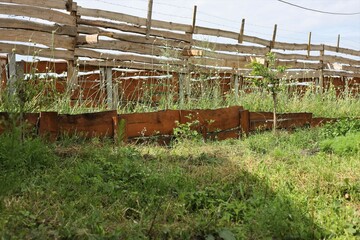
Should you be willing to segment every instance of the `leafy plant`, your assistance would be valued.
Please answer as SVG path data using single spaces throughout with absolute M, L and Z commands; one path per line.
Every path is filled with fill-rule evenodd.
M 349 133 L 353 133 L 360 132 L 360 119 L 348 118 L 343 118 L 336 121 L 337 122 L 332 122 L 325 124 L 322 128 L 322 135 L 326 138 L 332 138 L 342 136 L 344 136 Z
M 285 72 L 285 66 L 276 66 L 276 55 L 270 51 L 265 58 L 265 63 L 263 64 L 259 62 L 255 61 L 251 63 L 252 72 L 250 73 L 254 76 L 258 77 L 260 76 L 262 78 L 256 78 L 252 80 L 256 86 L 269 91 L 272 97 L 273 105 L 273 130 L 275 133 L 277 126 L 277 114 L 276 116 L 277 110 L 278 99 L 277 97 L 278 93 L 282 90 L 282 84 L 283 79 L 278 75 Z
M 197 129 L 199 125 L 200 122 L 198 120 L 194 120 L 182 124 L 177 121 L 175 122 L 177 126 L 177 127 L 173 129 L 173 133 L 176 141 L 179 142 L 186 140 L 196 141 L 200 141 L 202 138 L 201 134 L 197 131 Z M 191 117 L 192 116 L 189 116 L 189 120 Z

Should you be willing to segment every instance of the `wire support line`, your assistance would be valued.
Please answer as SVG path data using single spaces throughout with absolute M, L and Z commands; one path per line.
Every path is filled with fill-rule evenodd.
M 306 10 L 310 11 L 315 12 L 326 14 L 337 15 L 348 15 L 346 16 L 353 15 L 360 15 L 360 12 L 345 13 L 335 12 L 331 12 L 319 10 L 305 7 L 292 3 L 282 0 L 276 0 L 278 1 L 285 4 L 289 5 Z
M 115 6 L 119 6 L 122 7 L 139 11 L 145 12 L 149 11 L 147 9 L 143 8 L 133 7 L 122 4 L 116 3 L 111 2 L 103 0 L 90 0 L 92 1 L 99 2 Z M 159 15 L 168 16 L 181 19 L 193 19 L 190 17 L 186 17 L 178 15 L 162 13 L 163 12 L 151 11 L 154 13 Z M 144 1 L 142 0 L 137 0 L 140 1 Z M 144 0 L 146 1 L 148 0 Z

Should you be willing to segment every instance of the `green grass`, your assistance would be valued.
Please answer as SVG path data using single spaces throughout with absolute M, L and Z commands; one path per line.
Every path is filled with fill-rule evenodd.
M 360 235 L 360 152 L 349 152 L 345 155 L 321 150 L 321 143 L 328 139 L 321 129 L 304 129 L 292 133 L 284 132 L 255 134 L 246 139 L 204 143 L 187 139 L 177 142 L 171 147 L 162 147 L 154 145 L 116 146 L 108 142 L 97 140 L 66 139 L 51 145 L 38 139 L 26 139 L 21 143 L 17 134 L 5 134 L 0 136 L 0 173 L 1 191 L 0 238 L 7 239 L 150 239 L 358 239 Z
M 177 102 L 172 99 L 179 94 L 171 88 L 162 97 L 158 103 L 154 103 L 152 99 L 155 96 L 151 89 L 146 91 L 143 98 L 136 101 L 131 101 L 127 102 L 123 95 L 119 97 L 121 102 L 117 109 L 119 113 L 148 112 L 170 109 L 213 109 L 237 105 L 245 108 L 251 111 L 266 111 L 271 112 L 273 109 L 272 95 L 265 91 L 252 89 L 250 94 L 247 88 L 239 92 L 237 97 L 232 89 L 225 95 L 221 93 L 220 83 L 210 84 L 204 79 L 200 79 L 197 83 L 193 83 L 191 89 L 191 94 L 181 102 L 178 98 Z M 102 111 L 107 109 L 105 101 L 98 103 L 98 106 L 92 107 L 86 106 L 90 99 L 79 100 L 71 105 L 70 100 L 72 90 L 69 88 L 63 93 L 56 92 L 55 87 L 56 80 L 50 78 L 41 81 L 37 84 L 33 83 L 38 78 L 33 75 L 33 79 L 18 82 L 19 95 L 7 95 L 7 90 L 3 89 L 0 93 L 0 111 L 15 112 L 27 112 L 56 111 L 60 113 L 69 113 L 71 114 L 89 112 Z M 295 92 L 280 91 L 278 95 L 278 113 L 293 112 L 310 112 L 319 117 L 360 117 L 360 98 L 359 94 L 351 96 L 343 93 L 343 96 L 337 96 L 333 87 L 331 87 L 322 94 L 316 93 L 310 88 L 306 91 L 300 94 Z M 48 90 L 53 88 L 53 92 Z

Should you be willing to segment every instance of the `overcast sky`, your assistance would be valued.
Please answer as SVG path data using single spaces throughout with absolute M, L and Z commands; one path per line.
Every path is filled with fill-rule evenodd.
M 197 25 L 208 27 L 225 29 L 237 32 L 240 29 L 241 19 L 246 18 L 245 34 L 259 37 L 271 40 L 274 24 L 278 24 L 277 41 L 304 43 L 308 42 L 308 33 L 312 31 L 312 42 L 336 45 L 338 33 L 341 35 L 341 39 L 340 46 L 360 50 L 360 14 L 354 15 L 335 15 L 313 12 L 291 6 L 283 3 L 277 0 L 184 0 L 180 1 L 176 0 L 154 0 L 153 13 L 153 19 L 191 24 L 192 18 L 193 6 L 197 5 L 198 9 L 197 20 Z M 146 17 L 147 13 L 148 0 L 77 0 L 78 4 L 83 7 L 94 8 L 115 11 L 125 13 L 142 17 Z M 323 11 L 341 13 L 351 13 L 360 12 L 360 0 L 285 0 L 288 2 L 314 9 Z

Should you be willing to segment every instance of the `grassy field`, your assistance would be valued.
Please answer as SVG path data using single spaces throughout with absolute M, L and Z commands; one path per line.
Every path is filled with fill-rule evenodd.
M 19 134 L 13 131 L 0 136 L 0 174 L 1 190 L 0 239 L 225 239 L 360 239 L 360 122 L 345 120 L 335 125 L 317 129 L 304 129 L 293 132 L 265 133 L 254 134 L 246 139 L 204 143 L 195 136 L 180 138 L 167 148 L 149 144 L 130 146 L 115 146 L 110 142 L 97 140 L 85 141 L 75 138 L 63 140 L 52 145 L 37 139 L 25 139 L 21 144 Z

